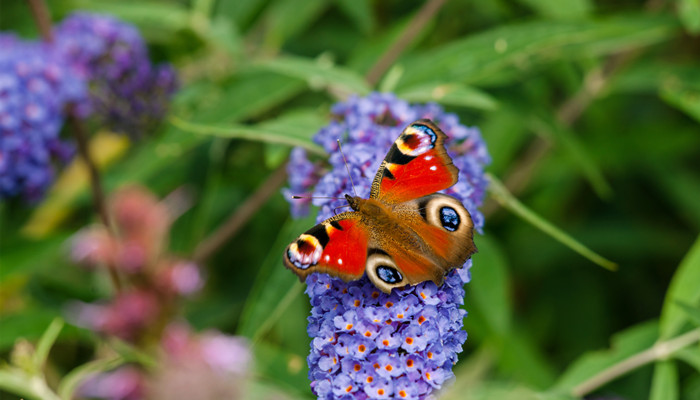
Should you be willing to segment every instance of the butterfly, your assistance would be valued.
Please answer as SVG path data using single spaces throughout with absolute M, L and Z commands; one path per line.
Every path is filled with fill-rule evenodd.
M 285 249 L 283 264 L 304 280 L 310 274 L 319 272 L 342 278 L 345 282 L 359 279 L 365 274 L 376 287 L 388 294 L 393 289 L 430 280 L 439 286 L 443 283 L 445 274 L 454 268 L 461 267 L 476 250 L 473 240 L 473 222 L 469 213 L 458 199 L 438 192 L 453 185 L 458 181 L 458 172 L 445 148 L 446 135 L 429 119 L 421 119 L 407 126 L 390 148 L 373 181 L 368 199 L 346 194 L 345 198 L 353 211 L 343 212 L 320 223 L 302 234 Z

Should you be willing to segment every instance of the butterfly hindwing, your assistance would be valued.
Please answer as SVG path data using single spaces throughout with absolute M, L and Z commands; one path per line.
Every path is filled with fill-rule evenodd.
M 414 122 L 406 128 L 392 146 L 380 167 L 373 181 L 370 198 L 376 198 L 385 203 L 392 204 L 400 203 L 436 192 L 447 188 L 455 184 L 458 179 L 458 170 L 447 153 L 444 144 L 446 136 L 437 126 L 430 121 L 425 119 Z
M 466 208 L 456 199 L 447 195 L 436 193 L 396 205 L 394 209 L 395 215 L 401 224 L 416 234 L 419 240 L 414 243 L 394 239 L 390 231 L 382 233 L 380 225 L 375 230 L 375 235 L 370 241 L 366 269 L 367 275 L 377 287 L 388 293 L 393 288 L 430 280 L 439 285 L 443 282 L 445 273 L 454 268 L 461 267 L 476 250 L 473 241 L 473 222 Z
M 302 280 L 308 275 L 315 272 L 321 272 L 340 277 L 346 281 L 359 279 L 365 272 L 369 233 L 362 221 L 358 212 L 345 212 L 328 219 L 308 230 L 286 248 L 283 260 L 284 265 L 298 275 Z

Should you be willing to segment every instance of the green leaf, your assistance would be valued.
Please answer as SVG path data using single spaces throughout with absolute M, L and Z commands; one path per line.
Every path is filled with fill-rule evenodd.
M 586 353 L 570 365 L 560 377 L 554 388 L 563 392 L 569 393 L 577 386 L 609 367 L 625 359 L 650 347 L 654 344 L 657 338 L 658 328 L 656 321 L 649 322 L 637 325 L 613 336 L 610 350 L 606 350 Z
M 700 372 L 700 346 L 695 346 L 682 349 L 678 351 L 674 354 L 674 358 L 683 361 L 697 370 L 697 372 Z
M 666 340 L 678 334 L 687 320 L 687 316 L 681 308 L 677 306 L 677 302 L 683 302 L 692 306 L 696 306 L 700 300 L 700 292 L 698 289 L 698 282 L 700 282 L 700 237 L 698 237 L 695 242 L 687 253 L 674 274 L 665 298 L 660 318 L 660 340 Z
M 677 9 L 680 19 L 688 33 L 696 35 L 700 32 L 700 0 L 677 0 Z
M 474 87 L 458 83 L 430 83 L 399 89 L 396 94 L 400 97 L 413 102 L 437 102 L 445 105 L 465 107 L 490 111 L 498 108 L 498 101 L 489 94 Z
M 697 84 L 693 85 L 686 83 L 675 77 L 668 77 L 662 84 L 660 91 L 660 95 L 662 99 L 672 106 L 684 112 L 696 120 L 700 122 L 700 88 Z
M 242 312 L 238 333 L 249 338 L 260 338 L 265 332 L 281 315 L 290 302 L 298 295 L 303 292 L 303 287 L 296 276 L 292 272 L 285 269 L 282 263 L 282 255 L 287 245 L 301 233 L 307 230 L 310 226 L 314 225 L 315 218 L 312 214 L 307 217 L 297 220 L 290 219 L 280 228 L 280 233 L 262 263 L 257 276 Z
M 668 360 L 660 361 L 655 364 L 653 377 L 651 387 L 649 400 L 676 400 L 679 398 L 678 377 L 678 372 L 674 361 Z
M 189 11 L 182 3 L 155 1 L 121 1 L 117 2 L 101 0 L 77 0 L 73 2 L 78 9 L 109 14 L 113 15 L 120 19 L 133 23 L 151 40 L 160 41 L 167 41 L 172 40 L 174 33 L 189 26 L 190 18 Z
M 506 336 L 511 330 L 511 306 L 509 296 L 509 289 L 507 260 L 501 247 L 492 239 L 488 236 L 476 236 L 475 241 L 479 250 L 472 258 L 473 266 L 471 270 L 473 284 L 468 287 L 468 298 L 473 299 L 474 305 L 483 315 L 491 331 L 496 334 Z
M 519 72 L 512 75 L 511 80 L 522 79 L 522 72 L 558 59 L 586 58 L 597 55 L 614 53 L 646 46 L 670 39 L 677 31 L 677 21 L 665 15 L 629 14 L 622 16 L 597 20 L 573 21 L 536 21 L 502 26 L 455 41 L 413 57 L 408 57 L 400 63 L 406 68 L 399 86 L 406 87 L 433 81 L 473 83 L 485 82 L 504 71 Z
M 351 19 L 360 31 L 365 34 L 370 34 L 374 29 L 376 23 L 372 8 L 371 0 L 336 0 L 340 10 L 344 12 L 349 19 Z
M 342 92 L 355 93 L 362 95 L 369 93 L 370 89 L 364 78 L 353 71 L 336 65 L 327 57 L 320 57 L 315 60 L 301 57 L 283 56 L 256 64 L 255 67 L 280 74 L 305 80 L 311 88 L 329 88 L 342 91 Z
M 505 208 L 563 244 L 596 264 L 611 271 L 617 270 L 617 264 L 599 255 L 572 237 L 529 209 L 513 196 L 501 182 L 492 175 L 487 174 L 490 180 L 488 191 L 495 200 Z
M 554 139 L 568 155 L 570 159 L 581 172 L 588 181 L 599 197 L 603 199 L 609 199 L 612 195 L 612 189 L 597 163 L 593 158 L 592 152 L 588 150 L 583 142 L 576 137 L 572 131 L 561 124 L 551 120 L 547 121 L 540 119 L 533 119 L 531 123 L 534 131 L 541 133 Z
M 680 301 L 676 301 L 676 304 L 683 309 L 683 310 L 692 322 L 700 327 L 700 308 L 696 306 L 692 306 L 684 302 Z
M 176 117 L 171 117 L 170 122 L 176 127 L 184 131 L 199 135 L 241 139 L 291 146 L 300 146 L 315 154 L 324 155 L 326 154 L 322 147 L 312 142 L 311 137 L 324 125 L 324 120 L 314 113 L 289 113 L 274 120 L 251 126 L 242 125 L 218 126 L 199 124 L 187 122 Z
M 37 371 L 41 371 L 48 357 L 50 351 L 64 325 L 62 318 L 56 317 L 47 328 L 38 343 L 33 357 L 33 361 L 34 367 Z
M 542 16 L 554 19 L 563 19 L 567 20 L 588 17 L 591 13 L 594 7 L 589 0 L 519 0 L 520 2 L 529 6 Z
M 305 30 L 318 18 L 325 9 L 329 6 L 330 2 L 324 1 L 290 0 L 276 0 L 264 10 L 264 14 L 261 18 L 264 22 L 267 29 L 264 41 L 267 49 L 271 51 L 275 51 L 281 47 L 284 43 Z
M 115 358 L 102 359 L 89 362 L 74 369 L 63 377 L 58 387 L 58 393 L 61 399 L 67 400 L 72 399 L 75 391 L 83 381 L 92 375 L 98 373 L 113 370 L 126 362 L 120 357 L 113 357 Z

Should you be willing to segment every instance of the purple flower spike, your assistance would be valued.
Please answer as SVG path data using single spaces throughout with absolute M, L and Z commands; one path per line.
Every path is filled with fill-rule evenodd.
M 54 178 L 54 161 L 67 162 L 73 155 L 72 146 L 59 139 L 59 133 L 65 119 L 64 110 L 68 102 L 79 101 L 85 98 L 87 88 L 81 80 L 71 74 L 67 63 L 50 47 L 41 43 L 23 41 L 10 34 L 0 34 L 0 200 L 11 197 L 20 196 L 31 202 L 39 201 Z
M 453 376 L 452 370 L 468 334 L 462 329 L 465 312 L 459 308 L 464 302 L 464 285 L 470 278 L 471 259 L 462 267 L 447 274 L 444 285 L 438 287 L 431 281 L 384 294 L 365 277 L 348 283 L 325 274 L 313 274 L 308 277 L 306 290 L 312 306 L 308 332 L 313 339 L 308 361 L 312 390 L 319 399 L 426 399 Z M 300 150 L 294 150 L 290 165 L 290 191 L 321 196 L 340 197 L 344 194 L 353 192 L 342 158 L 338 152 L 336 140 L 341 139 L 358 196 L 368 197 L 372 180 L 388 150 L 404 128 L 418 119 L 427 118 L 438 124 L 448 137 L 446 145 L 455 165 L 460 169 L 458 183 L 444 192 L 458 198 L 470 212 L 476 230 L 480 232 L 483 226 L 483 217 L 477 208 L 481 204 L 487 184 L 482 167 L 491 161 L 478 129 L 461 125 L 456 115 L 445 113 L 439 105 L 412 105 L 389 94 L 374 93 L 364 98 L 354 97 L 333 107 L 334 120 L 316 134 L 314 140 L 330 153 L 330 171 L 321 177 L 315 185 L 308 177 L 321 175 Z M 319 222 L 332 216 L 334 208 L 346 204 L 343 200 L 315 199 L 313 203 L 321 208 L 317 218 Z
M 85 13 L 74 13 L 59 24 L 55 31 L 55 46 L 58 53 L 71 62 L 73 74 L 88 82 L 90 87 L 89 100 L 78 104 L 76 110 L 81 117 L 89 116 L 114 131 L 139 137 L 150 131 L 164 116 L 177 83 L 175 72 L 170 65 L 153 65 L 149 59 L 146 44 L 135 27 L 110 16 Z

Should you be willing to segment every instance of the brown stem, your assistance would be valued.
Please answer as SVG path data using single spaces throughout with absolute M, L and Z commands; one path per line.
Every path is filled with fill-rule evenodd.
M 53 42 L 53 37 L 49 10 L 44 0 L 27 0 L 29 6 L 38 29 L 43 40 L 49 43 Z
M 396 41 L 380 58 L 372 67 L 366 75 L 367 82 L 372 86 L 376 85 L 381 77 L 391 66 L 406 48 L 406 47 L 412 43 L 415 38 L 445 3 L 445 0 L 428 0 L 409 23 Z
M 73 107 L 69 105 L 68 110 L 68 121 L 77 143 L 78 151 L 88 171 L 93 200 L 93 204 L 96 212 L 108 232 L 112 233 L 111 223 L 106 205 L 105 198 L 98 170 L 94 161 L 90 154 L 86 129 L 80 119 L 75 115 Z M 121 281 L 116 267 L 112 264 L 108 263 L 107 267 L 109 274 L 117 293 L 121 292 L 122 288 Z
M 236 209 L 232 215 L 214 232 L 202 241 L 196 248 L 192 257 L 195 262 L 200 263 L 204 262 L 237 233 L 245 224 L 262 206 L 284 183 L 287 176 L 285 163 L 272 173 L 244 203 Z

